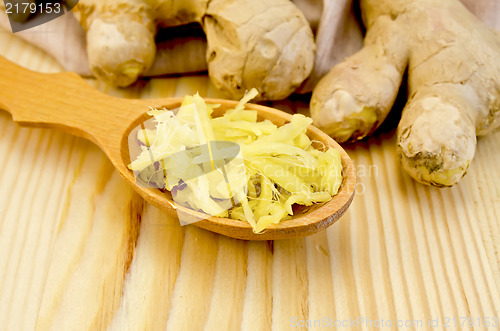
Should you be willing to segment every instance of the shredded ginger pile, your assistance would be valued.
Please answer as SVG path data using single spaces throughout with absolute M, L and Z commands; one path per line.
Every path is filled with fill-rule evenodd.
M 136 174 L 155 165 L 146 175 L 148 181 L 156 181 L 159 187 L 175 193 L 174 200 L 178 203 L 210 215 L 233 218 L 249 222 L 257 234 L 268 227 L 290 217 L 294 212 L 292 206 L 296 204 L 307 205 L 329 201 L 338 191 L 342 183 L 342 171 L 341 158 L 338 151 L 328 146 L 323 146 L 322 150 L 314 149 L 306 131 L 312 119 L 296 113 L 288 124 L 278 127 L 268 120 L 257 121 L 257 110 L 245 110 L 245 104 L 259 93 L 253 88 L 240 101 L 234 109 L 227 110 L 221 117 L 212 118 L 211 114 L 219 105 L 208 104 L 197 94 L 193 96 L 186 96 L 176 114 L 172 111 L 163 109 L 153 109 L 147 113 L 155 118 L 156 129 L 139 130 L 137 139 L 141 142 L 141 153 L 129 166 Z M 189 151 L 194 148 L 212 141 L 229 141 L 239 144 L 240 154 L 227 164 L 224 172 L 219 169 L 207 169 L 211 164 L 194 162 L 178 151 Z

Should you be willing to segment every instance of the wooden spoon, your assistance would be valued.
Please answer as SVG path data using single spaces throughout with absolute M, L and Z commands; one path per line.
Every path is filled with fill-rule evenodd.
M 37 73 L 21 67 L 0 56 L 0 108 L 11 113 L 15 122 L 23 126 L 30 126 L 59 128 L 67 132 L 87 139 L 98 145 L 105 153 L 118 171 L 141 196 L 153 205 L 176 217 L 178 212 L 185 216 L 200 219 L 194 225 L 231 237 L 252 240 L 262 240 L 281 239 L 308 235 L 324 229 L 333 223 L 343 215 L 353 199 L 356 184 L 355 169 L 352 161 L 344 150 L 330 137 L 315 127 L 308 127 L 308 136 L 312 139 L 331 146 L 340 152 L 343 168 L 344 181 L 337 195 L 328 202 L 300 209 L 292 219 L 284 221 L 259 234 L 253 233 L 251 226 L 246 222 L 226 218 L 212 217 L 205 219 L 205 215 L 180 206 L 175 207 L 172 196 L 153 188 L 144 188 L 136 183 L 134 175 L 127 167 L 130 162 L 128 143 L 128 137 L 131 130 L 150 118 L 146 113 L 150 107 L 163 107 L 170 109 L 180 107 L 181 98 L 151 99 L 124 99 L 105 95 L 89 85 L 77 74 L 68 72 L 53 74 Z M 249 103 L 246 108 L 257 110 L 259 120 L 268 119 L 280 127 L 291 119 L 291 115 L 275 109 Z M 218 99 L 206 99 L 207 102 L 221 104 L 221 112 L 234 107 L 238 102 Z

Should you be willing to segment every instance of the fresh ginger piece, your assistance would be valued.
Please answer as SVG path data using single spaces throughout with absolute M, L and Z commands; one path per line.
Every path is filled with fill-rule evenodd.
M 372 133 L 382 122 L 389 112 L 396 98 L 402 78 L 408 59 L 408 49 L 406 45 L 405 35 L 395 21 L 386 16 L 382 16 L 368 31 L 364 43 L 364 48 L 334 67 L 330 71 L 318 84 L 314 89 L 310 107 L 311 114 L 314 124 L 330 135 L 338 142 L 354 141 L 363 138 Z
M 156 49 L 155 38 L 156 28 L 154 18 L 142 1 L 126 0 L 113 1 L 91 0 L 85 0 L 78 3 L 72 10 L 86 32 L 87 50 L 89 64 L 93 73 L 98 77 L 117 86 L 127 86 L 134 82 L 141 74 L 150 68 L 154 60 Z
M 371 134 L 383 121 L 394 103 L 404 72 L 408 68 L 408 98 L 397 132 L 397 149 L 404 169 L 416 180 L 436 186 L 453 186 L 464 176 L 474 156 L 476 145 L 476 135 L 485 135 L 500 128 L 500 34 L 484 25 L 457 0 L 361 0 L 361 8 L 367 32 L 364 48 L 333 68 L 316 86 L 311 101 L 311 114 L 315 124 L 340 142 L 357 140 Z
M 96 76 L 118 86 L 128 86 L 151 67 L 156 53 L 155 37 L 158 26 L 169 27 L 198 22 L 204 29 L 207 40 L 207 57 L 209 75 L 214 85 L 231 98 L 241 98 L 246 91 L 254 87 L 260 91 L 262 99 L 283 99 L 292 93 L 308 76 L 313 68 L 315 45 L 312 32 L 308 23 L 299 9 L 290 0 L 88 0 L 80 0 L 73 10 L 80 23 L 86 31 L 88 57 L 91 68 Z

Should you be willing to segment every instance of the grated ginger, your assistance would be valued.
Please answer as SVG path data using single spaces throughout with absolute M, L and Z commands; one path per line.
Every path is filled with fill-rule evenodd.
M 175 202 L 210 215 L 239 219 L 250 223 L 255 233 L 259 233 L 268 227 L 293 216 L 293 204 L 308 205 L 329 201 L 338 191 L 343 179 L 340 153 L 334 149 L 324 145 L 324 152 L 314 148 L 306 132 L 312 120 L 300 114 L 293 115 L 290 123 L 278 127 L 268 120 L 257 122 L 257 110 L 245 110 L 245 104 L 259 93 L 253 88 L 240 101 L 234 109 L 227 110 L 221 117 L 212 118 L 211 114 L 219 105 L 207 104 L 198 94 L 185 97 L 177 113 L 164 109 L 153 109 L 147 113 L 155 118 L 156 128 L 138 130 L 137 139 L 141 144 L 141 153 L 128 167 L 153 187 L 172 191 Z

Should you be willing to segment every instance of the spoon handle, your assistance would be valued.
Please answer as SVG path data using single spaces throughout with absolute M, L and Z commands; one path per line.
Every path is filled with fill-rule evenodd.
M 79 75 L 69 72 L 51 74 L 35 72 L 22 67 L 0 56 L 0 108 L 12 114 L 14 121 L 23 126 L 58 127 L 69 133 L 86 138 L 95 142 L 100 129 L 105 128 L 109 130 L 113 120 L 113 114 L 120 113 L 125 106 L 122 100 L 105 95 L 95 89 L 82 79 Z

